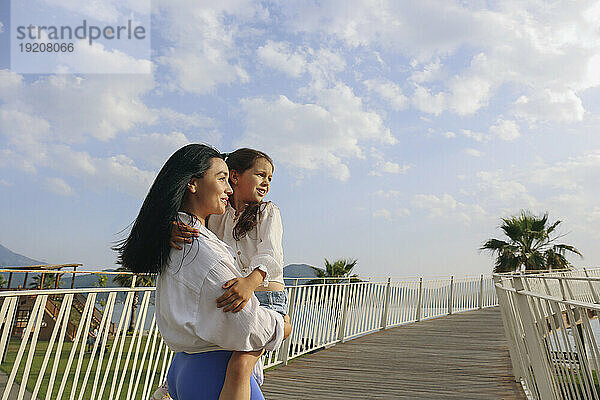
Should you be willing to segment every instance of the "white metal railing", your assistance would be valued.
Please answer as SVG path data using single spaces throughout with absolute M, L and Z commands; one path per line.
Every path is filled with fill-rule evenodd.
M 154 287 L 100 288 L 0 291 L 0 368 L 7 376 L 7 386 L 0 388 L 1 400 L 17 395 L 17 399 L 22 400 L 28 392 L 40 399 L 148 399 L 152 391 L 164 380 L 173 354 L 162 341 L 154 316 Z M 481 276 L 467 278 L 413 279 L 371 278 L 367 281 L 361 280 L 335 279 L 322 283 L 302 284 L 296 279 L 288 286 L 289 310 L 293 330 L 280 349 L 265 355 L 265 368 L 286 363 L 301 355 L 379 330 L 459 312 L 497 305 L 492 278 Z M 133 305 L 135 309 L 132 329 L 128 333 Z M 98 333 L 96 342 L 88 341 L 95 329 Z
M 600 268 L 523 275 L 494 274 L 494 280 L 509 347 L 515 378 L 522 383 L 529 398 L 538 399 L 600 399 L 600 386 L 598 382 L 600 370 L 600 351 L 598 345 L 600 337 Z

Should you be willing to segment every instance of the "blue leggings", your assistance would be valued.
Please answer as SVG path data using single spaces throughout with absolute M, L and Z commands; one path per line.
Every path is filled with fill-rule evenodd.
M 186 353 L 176 353 L 170 366 L 167 377 L 168 391 L 170 396 L 175 400 L 217 400 L 220 394 L 225 378 L 226 370 L 232 351 L 212 351 L 210 352 L 190 354 Z M 251 386 L 251 400 L 264 400 L 264 397 L 253 375 L 250 380 Z

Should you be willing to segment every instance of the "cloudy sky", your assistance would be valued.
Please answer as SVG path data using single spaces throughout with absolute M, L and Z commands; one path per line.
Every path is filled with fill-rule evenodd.
M 152 60 L 139 60 L 99 46 L 85 61 L 119 66 L 151 61 L 152 74 L 20 74 L 10 71 L 10 10 L 4 1 L 0 13 L 0 243 L 17 252 L 49 262 L 83 262 L 89 270 L 113 267 L 115 256 L 109 247 L 136 216 L 148 187 L 170 153 L 188 142 L 207 142 L 226 152 L 245 145 L 269 152 L 276 166 L 270 199 L 280 206 L 284 224 L 286 261 L 321 265 L 323 258 L 358 257 L 360 275 L 410 276 L 489 273 L 493 259 L 477 250 L 485 239 L 498 235 L 499 218 L 526 209 L 562 220 L 564 240 L 578 247 L 586 258 L 572 260 L 576 266 L 600 265 L 600 134 L 600 4 L 596 1 L 369 1 L 337 0 L 290 2 L 160 0 L 152 3 Z M 38 0 L 83 18 L 91 16 L 107 23 L 131 14 L 137 1 L 116 2 L 108 13 L 78 6 L 76 1 Z

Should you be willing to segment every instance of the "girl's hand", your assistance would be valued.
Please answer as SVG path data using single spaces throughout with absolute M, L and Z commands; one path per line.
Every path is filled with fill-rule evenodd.
M 283 318 L 284 320 L 284 339 L 287 339 L 290 335 L 292 331 L 292 328 L 290 319 L 289 315 L 286 314 Z
M 199 236 L 199 230 L 191 227 L 183 222 L 173 221 L 171 231 L 170 246 L 181 251 L 182 247 L 177 243 L 192 243 L 193 238 Z
M 224 289 L 229 289 L 217 299 L 217 308 L 223 308 L 223 312 L 231 311 L 235 313 L 241 311 L 245 306 L 251 297 L 257 286 L 252 278 L 249 277 L 245 278 L 235 278 L 228 281 L 221 287 Z

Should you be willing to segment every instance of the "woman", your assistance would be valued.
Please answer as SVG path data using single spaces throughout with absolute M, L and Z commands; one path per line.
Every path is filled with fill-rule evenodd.
M 285 316 L 287 312 L 287 297 L 283 277 L 283 257 L 282 238 L 283 230 L 279 208 L 271 202 L 265 202 L 264 198 L 269 192 L 274 171 L 274 161 L 264 152 L 247 148 L 241 148 L 229 154 L 226 159 L 230 174 L 229 182 L 234 192 L 230 197 L 224 214 L 211 216 L 205 226 L 229 246 L 237 262 L 237 266 L 244 278 L 235 278 L 224 285 L 225 293 L 217 299 L 217 306 L 227 312 L 237 312 L 243 308 L 254 293 L 262 306 L 276 311 Z M 250 396 L 250 374 L 254 369 L 254 377 L 260 386 L 263 381 L 262 363 L 256 352 L 234 352 L 228 364 L 226 377 L 221 396 L 234 400 L 247 400 Z M 181 249 L 178 243 L 191 243 L 191 238 L 198 235 L 197 231 L 188 226 L 173 222 L 171 247 Z M 168 385 L 163 384 L 151 400 L 164 398 Z
M 170 348 L 176 352 L 167 377 L 170 395 L 176 400 L 201 399 L 217 399 L 222 387 L 231 351 L 253 351 L 272 350 L 280 346 L 285 334 L 292 329 L 277 312 L 259 306 L 255 295 L 239 313 L 225 313 L 216 307 L 215 299 L 224 293 L 223 283 L 241 276 L 225 244 L 204 226 L 209 214 L 223 214 L 232 190 L 228 183 L 229 171 L 220 153 L 206 145 L 190 144 L 180 149 L 171 156 L 157 176 L 144 202 L 130 234 L 117 249 L 119 253 L 119 262 L 136 273 L 158 273 L 156 296 L 156 318 L 162 337 Z M 174 218 L 199 230 L 199 236 L 184 246 L 183 251 L 170 251 L 169 243 L 171 223 Z M 251 399 L 264 399 L 258 385 L 251 380 Z

